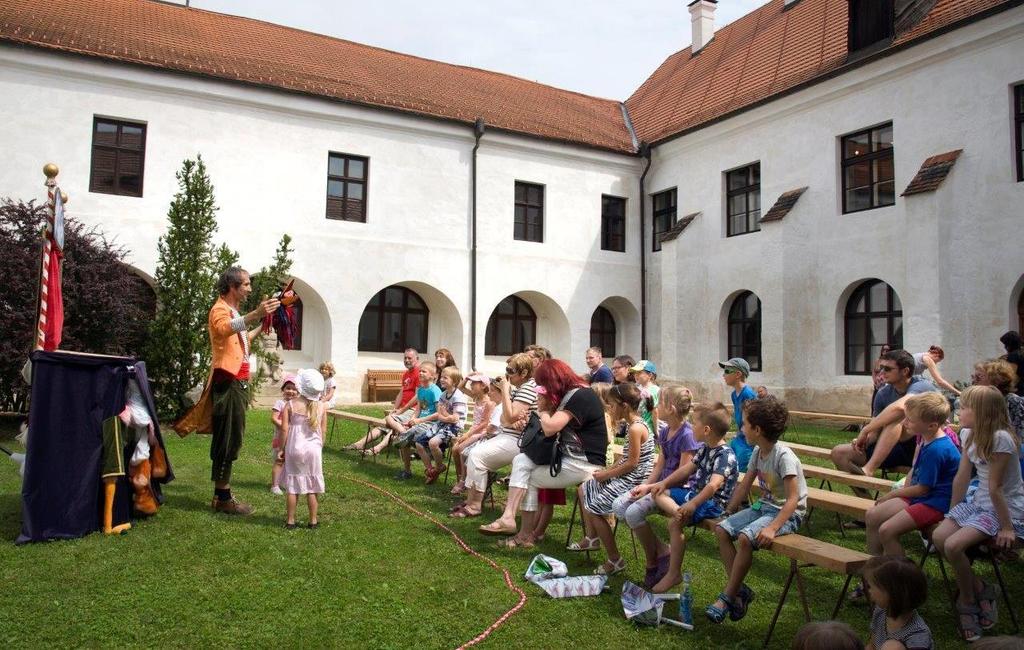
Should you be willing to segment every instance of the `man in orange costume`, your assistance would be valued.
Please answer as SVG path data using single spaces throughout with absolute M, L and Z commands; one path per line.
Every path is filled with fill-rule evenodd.
M 281 303 L 276 298 L 264 299 L 256 309 L 244 315 L 239 313 L 239 308 L 252 291 L 249 273 L 239 267 L 230 267 L 220 277 L 216 286 L 220 296 L 209 312 L 208 327 L 212 351 L 212 373 L 200 401 L 174 427 L 179 434 L 186 435 L 193 431 L 212 433 L 210 456 L 212 463 L 211 479 L 214 483 L 214 497 L 211 505 L 214 511 L 232 514 L 249 515 L 253 510 L 250 505 L 236 500 L 232 494 L 230 484 L 232 466 L 241 447 L 245 428 L 245 412 L 248 405 L 248 383 L 250 375 L 250 345 L 259 334 L 262 319 L 276 310 Z

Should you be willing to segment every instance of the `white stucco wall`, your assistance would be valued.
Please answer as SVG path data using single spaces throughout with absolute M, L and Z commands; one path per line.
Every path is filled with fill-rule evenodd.
M 0 92 L 7 98 L 0 147 L 8 157 L 0 170 L 0 195 L 25 199 L 45 197 L 41 165 L 52 160 L 61 166 L 60 185 L 71 197 L 68 213 L 116 238 L 132 251 L 129 262 L 146 274 L 155 272 L 158 237 L 165 231 L 168 206 L 177 187 L 174 175 L 183 159 L 202 153 L 216 190 L 219 230 L 217 237 L 239 252 L 242 266 L 255 270 L 269 261 L 282 232 L 294 237 L 293 272 L 304 300 L 303 350 L 283 354 L 288 368 L 312 365 L 329 358 L 336 364 L 342 400 L 357 400 L 366 368 L 401 368 L 401 354 L 358 353 L 356 344 L 359 316 L 374 293 L 396 283 L 416 290 L 430 308 L 428 348 L 450 347 L 463 368 L 470 353 L 470 244 L 472 128 L 294 95 L 5 46 L 0 48 Z M 484 335 L 488 318 L 497 302 L 513 292 L 527 300 L 538 314 L 538 340 L 582 370 L 592 311 L 610 298 L 621 316 L 621 348 L 639 347 L 639 266 L 637 244 L 636 158 L 492 132 L 485 133 L 479 150 L 477 355 L 479 367 L 493 373 L 504 367 L 504 358 L 484 357 Z M 147 123 L 144 197 L 124 197 L 88 192 L 92 123 L 95 115 Z M 369 157 L 367 223 L 329 221 L 324 216 L 328 151 Z M 545 185 L 545 236 L 542 244 L 513 241 L 514 184 L 517 179 Z M 600 251 L 601 194 L 627 197 L 627 253 Z
M 725 398 L 716 361 L 725 358 L 727 299 L 742 290 L 751 290 L 761 298 L 763 370 L 749 380 L 781 392 L 794 408 L 859 413 L 867 411 L 871 378 L 843 375 L 842 341 L 844 300 L 859 281 L 878 277 L 894 288 L 902 302 L 905 348 L 920 352 L 933 342 L 944 346 L 948 356 L 941 367 L 947 380 L 967 379 L 974 361 L 1003 353 L 997 337 L 1018 323 L 1009 306 L 1019 293 L 1024 263 L 1015 243 L 1024 211 L 1024 183 L 1015 183 L 1010 86 L 1024 81 L 1024 8 L 1016 8 L 655 148 L 648 185 L 653 192 L 678 185 L 678 215 L 703 212 L 675 241 L 666 243 L 651 271 L 653 318 L 661 327 L 659 356 L 667 374 L 700 388 L 704 394 Z M 961 148 L 965 151 L 937 192 L 897 198 L 894 206 L 842 215 L 840 191 L 839 136 L 889 121 L 893 122 L 896 190 L 902 192 L 927 157 Z M 764 224 L 760 233 L 725 237 L 724 171 L 757 161 L 761 162 L 761 204 L 765 213 L 783 192 L 805 186 L 809 188 L 783 221 Z

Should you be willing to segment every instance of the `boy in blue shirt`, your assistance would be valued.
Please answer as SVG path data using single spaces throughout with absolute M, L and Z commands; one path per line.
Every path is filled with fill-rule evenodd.
M 737 433 L 730 443 L 736 457 L 740 471 L 746 471 L 753 447 L 747 440 L 743 427 L 743 406 L 746 401 L 758 398 L 756 392 L 745 383 L 751 372 L 749 364 L 744 358 L 730 358 L 727 362 L 719 362 L 719 366 L 723 369 L 723 377 L 725 384 L 733 389 L 731 396 L 733 407 L 733 415 L 737 429 Z
M 420 364 L 419 375 L 420 382 L 416 392 L 416 403 L 413 409 L 413 417 L 406 423 L 396 422 L 397 444 L 405 468 L 394 477 L 399 480 L 405 480 L 412 477 L 411 469 L 412 449 L 416 436 L 422 434 L 433 432 L 434 422 L 438 419 L 437 410 L 437 404 L 441 396 L 442 392 L 435 382 L 437 374 L 436 367 L 433 363 L 425 362 Z
M 906 486 L 881 496 L 866 514 L 867 552 L 873 555 L 906 555 L 900 543 L 900 536 L 910 531 L 925 529 L 942 521 L 950 506 L 953 480 L 960 464 L 960 451 L 942 429 L 950 413 L 948 401 L 941 393 L 929 392 L 909 397 L 905 403 L 905 424 L 909 432 L 920 436 L 921 440 L 917 458 Z

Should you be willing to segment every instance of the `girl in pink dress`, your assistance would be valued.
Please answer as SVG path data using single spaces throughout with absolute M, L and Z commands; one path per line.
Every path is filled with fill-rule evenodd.
M 323 427 L 323 406 L 319 399 L 324 387 L 324 377 L 314 369 L 303 369 L 298 374 L 296 385 L 299 395 L 286 406 L 283 417 L 284 423 L 284 469 L 281 479 L 281 486 L 287 494 L 287 517 L 285 527 L 290 530 L 296 528 L 295 516 L 298 495 L 306 494 L 309 511 L 309 528 L 314 529 L 318 527 L 318 504 L 317 495 L 325 491 L 322 467 Z

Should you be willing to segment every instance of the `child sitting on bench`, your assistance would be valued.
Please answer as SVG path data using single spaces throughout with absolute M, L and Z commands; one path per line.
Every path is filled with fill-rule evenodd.
M 664 593 L 682 581 L 681 565 L 686 543 L 684 528 L 707 519 L 717 519 L 723 515 L 738 481 L 739 470 L 735 452 L 724 440 L 730 426 L 730 415 L 723 404 L 717 402 L 712 404 L 699 404 L 692 411 L 691 418 L 694 440 L 703 444 L 691 459 L 666 478 L 646 486 L 658 507 L 669 517 L 670 557 L 667 574 L 651 588 L 653 593 Z M 693 481 L 688 487 L 684 487 L 692 475 Z
M 941 393 L 929 392 L 909 397 L 905 404 L 905 423 L 908 431 L 921 437 L 921 442 L 912 471 L 906 486 L 882 495 L 866 514 L 867 552 L 872 555 L 906 555 L 900 543 L 900 536 L 914 530 L 923 530 L 940 523 L 949 509 L 953 481 L 960 463 L 960 451 L 942 429 L 950 412 L 948 401 Z M 856 597 L 856 591 L 850 597 Z
M 727 511 L 735 513 L 717 525 L 715 531 L 728 582 L 716 601 L 706 608 L 705 613 L 712 622 L 721 623 L 728 613 L 730 620 L 738 621 L 744 617 L 756 594 L 743 581 L 751 566 L 754 549 L 769 548 L 775 537 L 792 533 L 799 529 L 807 510 L 807 487 L 800 462 L 793 450 L 777 443 L 786 428 L 788 411 L 784 403 L 772 397 L 749 400 L 744 406 L 744 427 L 748 441 L 754 445 L 745 477 L 731 498 Z M 736 512 L 743 500 L 747 498 L 756 477 L 761 497 L 744 510 Z

